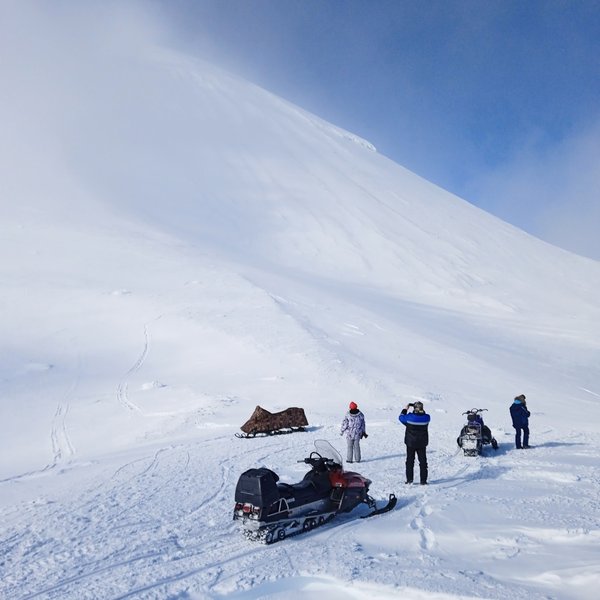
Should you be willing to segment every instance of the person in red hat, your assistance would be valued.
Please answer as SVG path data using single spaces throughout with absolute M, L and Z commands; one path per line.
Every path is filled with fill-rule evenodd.
M 365 419 L 363 413 L 358 409 L 358 405 L 354 402 L 350 402 L 349 409 L 344 418 L 341 427 L 340 435 L 346 435 L 347 445 L 347 463 L 361 462 L 360 438 L 367 437 Z

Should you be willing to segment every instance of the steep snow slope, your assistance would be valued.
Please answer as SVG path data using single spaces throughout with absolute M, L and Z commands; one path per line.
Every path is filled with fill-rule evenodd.
M 0 594 L 12 598 L 137 598 L 287 597 L 327 593 L 329 597 L 490 598 L 592 598 L 597 584 L 599 409 L 600 265 L 540 242 L 389 162 L 368 143 L 210 65 L 120 37 L 106 45 L 96 30 L 90 39 L 77 37 L 79 55 L 67 52 L 60 35 L 38 41 L 21 70 L 3 70 L 2 112 L 8 134 L 0 138 L 2 173 L 0 237 L 1 262 L 0 461 Z M 360 471 L 371 478 L 376 498 L 396 490 L 400 508 L 380 520 L 356 521 L 350 518 L 277 547 L 256 547 L 243 540 L 229 517 L 236 478 L 244 469 L 264 463 L 291 482 L 303 476 L 298 461 L 319 437 L 343 446 L 336 430 L 350 399 L 366 412 L 370 433 Z M 404 488 L 402 432 L 396 420 L 400 407 L 413 398 L 423 399 L 431 415 L 430 490 Z M 258 403 L 274 411 L 296 404 L 306 408 L 311 426 L 308 434 L 250 441 L 232 437 Z M 455 438 L 462 423 L 461 411 L 483 405 L 501 448 L 494 456 L 469 461 L 456 453 Z M 507 404 L 522 391 L 530 397 L 534 449 L 527 455 L 514 452 Z
M 359 393 L 375 400 L 408 390 L 421 394 L 434 377 L 462 403 L 504 398 L 525 386 L 545 396 L 578 397 L 578 386 L 592 388 L 597 375 L 599 266 L 534 239 L 424 181 L 377 154 L 368 144 L 245 82 L 180 56 L 156 51 L 121 57 L 116 74 L 88 78 L 74 99 L 68 119 L 45 121 L 47 108 L 23 115 L 19 102 L 9 109 L 28 127 L 12 157 L 4 196 L 3 255 L 18 257 L 3 263 L 9 306 L 3 324 L 9 359 L 4 361 L 9 397 L 23 393 L 19 403 L 39 403 L 38 395 L 70 396 L 75 385 L 87 387 L 74 394 L 93 403 L 116 394 L 122 406 L 136 405 L 104 370 L 125 375 L 138 356 L 164 351 L 170 355 L 169 370 L 160 377 L 189 394 L 231 395 L 231 372 L 244 371 L 251 380 L 256 360 L 264 360 L 267 379 L 297 354 L 289 349 L 311 347 L 301 369 L 297 363 L 290 370 L 320 381 L 311 392 L 317 403 Z M 17 415 L 7 402 L 5 424 L 30 455 L 38 445 L 47 456 L 50 443 L 33 425 L 30 438 L 9 424 Z M 268 386 L 278 402 L 310 401 L 287 376 Z M 101 440 L 119 441 L 112 424 L 132 412 L 100 419 L 96 429 Z M 249 405 L 265 401 L 263 386 L 242 389 Z M 64 403 L 45 402 L 46 429 Z M 83 451 L 92 441 L 87 431 L 79 433 L 76 447 Z M 156 419 L 135 424 L 135 431 L 155 430 Z M 583 362 L 581 373 L 570 374 L 570 358 Z M 143 397 L 172 394 L 159 386 Z M 66 454 L 60 449 L 51 434 L 52 455 Z M 229 375 L 214 387 L 215 372 Z M 170 342 L 154 343 L 159 335 L 168 335 Z M 39 389 L 31 399 L 30 377 Z M 40 166 L 29 177 L 27 164 Z M 556 376 L 547 390 L 549 369 Z M 339 386 L 350 375 L 349 390 Z M 328 322 L 332 310 L 339 322 Z
M 306 260 L 311 260 L 310 272 L 338 280 L 382 285 L 410 298 L 460 307 L 465 299 L 508 311 L 542 303 L 554 313 L 565 311 L 562 295 L 555 302 L 544 291 L 559 280 L 568 286 L 577 303 L 595 305 L 596 266 L 533 239 L 412 174 L 375 153 L 370 145 L 255 87 L 203 65 L 175 56 L 162 54 L 119 64 L 120 71 L 136 73 L 135 86 L 128 86 L 125 93 L 114 93 L 114 86 L 101 79 L 82 89 L 80 102 L 94 110 L 76 112 L 63 134 L 65 159 L 84 185 L 119 207 L 161 229 L 240 260 L 306 271 Z

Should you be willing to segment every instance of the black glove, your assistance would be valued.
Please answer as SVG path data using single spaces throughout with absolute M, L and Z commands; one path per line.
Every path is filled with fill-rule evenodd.
M 368 438 L 368 434 L 365 432 L 363 432 L 361 437 L 364 438 Z

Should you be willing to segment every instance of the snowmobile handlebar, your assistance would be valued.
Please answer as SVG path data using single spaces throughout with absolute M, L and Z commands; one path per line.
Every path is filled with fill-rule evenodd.
M 477 408 L 473 408 L 462 413 L 464 415 L 473 414 L 477 414 L 481 412 L 488 411 L 488 409 L 484 409 L 480 408 L 476 409 Z
M 299 463 L 304 463 L 309 465 L 313 467 L 313 468 L 321 466 L 334 465 L 336 464 L 334 460 L 330 458 L 323 457 L 319 453 L 312 451 L 309 457 L 296 461 Z

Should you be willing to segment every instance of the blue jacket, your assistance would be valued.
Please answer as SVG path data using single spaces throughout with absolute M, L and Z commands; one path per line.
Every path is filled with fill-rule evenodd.
M 513 403 L 510 407 L 510 413 L 512 418 L 513 428 L 519 428 L 528 427 L 528 419 L 530 415 L 530 411 L 528 411 L 525 405 L 519 400 L 515 399 Z
M 413 448 L 425 448 L 428 444 L 428 425 L 430 421 L 430 415 L 424 413 L 418 414 L 412 413 L 408 413 L 404 408 L 399 416 L 399 421 L 406 426 L 405 438 L 404 440 L 406 445 Z

